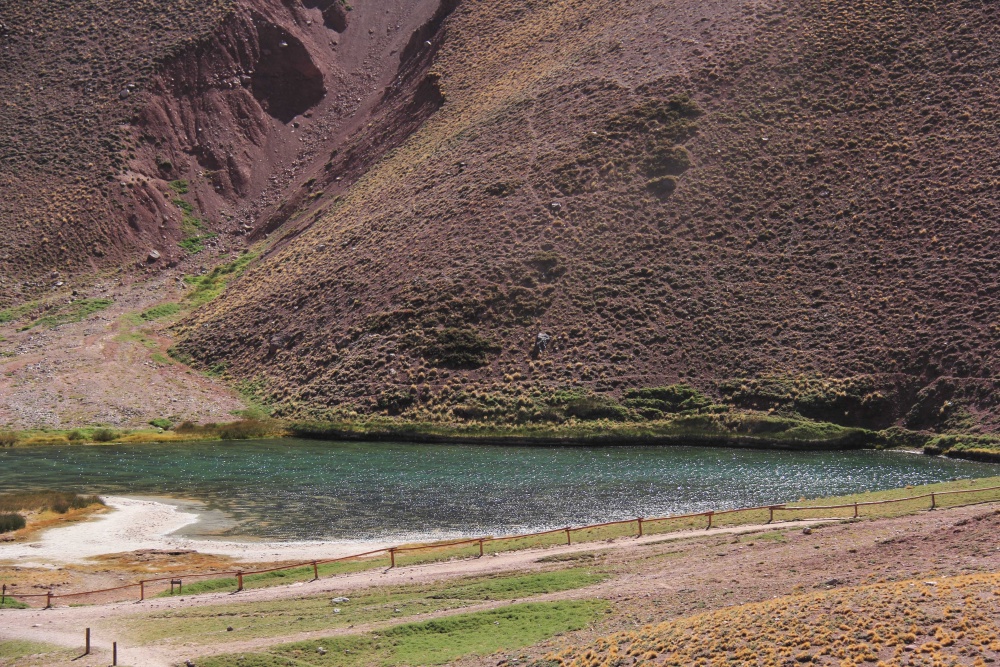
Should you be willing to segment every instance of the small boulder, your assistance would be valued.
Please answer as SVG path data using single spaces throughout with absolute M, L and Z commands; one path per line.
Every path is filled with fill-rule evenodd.
M 148 262 L 155 262 L 160 259 L 161 256 L 159 252 L 154 249 L 148 253 Z

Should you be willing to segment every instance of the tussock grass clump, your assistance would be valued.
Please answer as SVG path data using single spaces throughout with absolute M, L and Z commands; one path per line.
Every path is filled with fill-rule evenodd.
M 479 368 L 487 363 L 487 355 L 496 350 L 495 344 L 470 327 L 454 327 L 426 333 L 421 352 L 435 365 L 447 368 Z
M 0 447 L 10 447 L 16 444 L 18 440 L 17 434 L 10 432 L 0 432 Z
M 270 434 L 271 430 L 266 423 L 258 420 L 249 419 L 223 425 L 218 428 L 220 438 L 224 440 L 243 440 L 264 437 Z
M 93 431 L 91 435 L 91 439 L 96 442 L 111 442 L 118 438 L 118 433 L 113 430 L 105 428 L 100 428 Z
M 0 515 L 0 534 L 14 531 L 22 529 L 26 526 L 26 521 L 24 517 L 19 514 L 13 513 L 4 513 Z
M 212 423 L 200 425 L 190 421 L 184 421 L 173 429 L 174 433 L 195 439 L 206 438 L 219 438 L 223 440 L 242 440 L 266 437 L 280 434 L 281 430 L 272 423 L 263 420 L 253 419 L 243 419 L 232 423 L 218 424 Z

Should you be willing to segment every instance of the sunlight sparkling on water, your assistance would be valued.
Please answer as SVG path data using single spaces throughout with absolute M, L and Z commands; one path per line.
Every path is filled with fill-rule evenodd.
M 212 443 L 21 448 L 0 452 L 0 490 L 40 487 L 124 495 L 165 496 L 198 500 L 238 521 L 226 535 L 273 539 L 412 539 L 477 534 L 501 534 L 628 518 L 750 506 L 947 480 L 1000 474 L 1000 466 L 894 452 L 794 452 L 686 447 L 541 448 L 469 445 L 413 445 L 386 443 L 329 443 L 295 440 Z

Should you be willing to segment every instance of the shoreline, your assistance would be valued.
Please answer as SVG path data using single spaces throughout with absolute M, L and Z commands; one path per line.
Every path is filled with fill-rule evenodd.
M 925 454 L 990 463 L 1000 462 L 1000 435 L 945 435 L 894 427 L 878 430 L 749 411 L 715 414 L 679 414 L 671 418 L 651 421 L 583 421 L 560 424 L 531 424 L 420 422 L 386 418 L 333 422 L 299 422 L 250 420 L 233 424 L 250 424 L 245 430 L 235 429 L 232 436 L 215 427 L 197 427 L 183 432 L 141 429 L 117 434 L 113 439 L 98 441 L 89 436 L 71 438 L 72 431 L 49 430 L 18 432 L 6 450 L 41 446 L 104 446 L 150 444 L 194 444 L 213 441 L 237 444 L 245 440 L 277 440 L 290 438 L 323 441 L 539 447 L 692 446 L 719 448 L 800 451 L 842 451 L 866 449 L 921 451 Z
M 290 560 L 305 560 L 336 557 L 387 547 L 393 544 L 357 541 L 245 542 L 230 540 L 194 539 L 177 533 L 199 521 L 199 514 L 183 510 L 184 500 L 177 505 L 145 498 L 114 496 L 102 496 L 108 507 L 115 510 L 81 523 L 49 529 L 33 542 L 0 544 L 0 563 L 8 562 L 13 565 L 48 567 L 55 563 L 86 563 L 92 558 L 111 554 L 147 550 L 177 551 L 188 550 L 206 554 L 230 557 L 239 562 L 266 563 Z

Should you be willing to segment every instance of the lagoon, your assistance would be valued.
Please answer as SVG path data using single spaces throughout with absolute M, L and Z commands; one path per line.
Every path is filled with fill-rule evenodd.
M 1000 466 L 893 451 L 801 452 L 693 447 L 535 447 L 449 444 L 343 443 L 282 439 L 252 441 L 86 446 L 51 446 L 0 450 L 0 491 L 42 488 L 196 501 L 213 520 L 198 523 L 184 533 L 193 537 L 220 537 L 253 540 L 352 540 L 408 541 L 482 534 L 506 534 L 619 519 L 741 507 L 1000 474 Z

